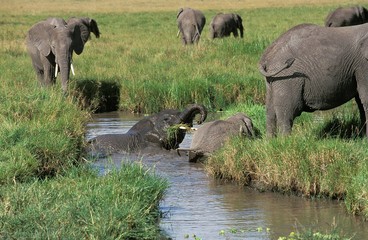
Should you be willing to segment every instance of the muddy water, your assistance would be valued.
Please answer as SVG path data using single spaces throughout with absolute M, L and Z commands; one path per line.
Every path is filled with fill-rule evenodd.
M 195 237 L 205 240 L 222 239 L 276 239 L 280 236 L 286 236 L 293 231 L 309 229 L 317 230 L 323 233 L 330 232 L 336 226 L 339 232 L 355 239 L 368 239 L 368 224 L 357 218 L 348 215 L 342 202 L 323 200 L 313 200 L 292 196 L 287 196 L 276 193 L 261 193 L 255 190 L 217 181 L 206 175 L 201 164 L 188 163 L 185 156 L 180 157 L 175 153 L 165 151 L 163 155 L 157 156 L 125 156 L 121 154 L 113 155 L 112 160 L 100 160 L 93 165 L 104 171 L 112 165 L 119 166 L 123 160 L 131 159 L 141 162 L 150 168 L 154 168 L 157 174 L 168 179 L 171 184 L 160 207 L 164 214 L 160 224 L 163 231 L 173 239 L 195 239 Z M 111 133 L 124 133 L 142 117 L 126 114 L 111 113 L 94 115 L 94 120 L 89 123 L 87 137 L 90 138 L 100 134 Z M 191 139 L 189 134 L 180 147 L 189 147 Z

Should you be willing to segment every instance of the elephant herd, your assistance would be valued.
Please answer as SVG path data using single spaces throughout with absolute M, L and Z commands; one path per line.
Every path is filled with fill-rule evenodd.
M 304 23 L 291 28 L 267 47 L 260 58 L 258 69 L 265 79 L 266 89 L 266 136 L 287 135 L 291 133 L 294 119 L 302 113 L 335 108 L 354 98 L 358 106 L 363 130 L 368 116 L 368 10 L 361 6 L 339 8 L 329 14 L 325 20 L 325 26 Z M 195 161 L 208 156 L 222 146 L 229 137 L 236 135 L 250 139 L 256 137 L 258 130 L 254 128 L 251 120 L 245 113 L 238 113 L 225 120 L 220 120 L 204 123 L 193 135 L 192 146 L 188 149 L 178 148 L 187 131 L 191 127 L 196 114 L 200 114 L 199 124 L 203 123 L 207 116 L 207 109 L 202 104 L 192 104 L 182 111 L 167 109 L 138 121 L 126 134 L 110 134 L 98 136 L 90 141 L 89 150 L 93 152 L 107 154 L 117 151 L 134 152 L 146 150 L 153 151 L 164 149 L 176 149 L 178 153 L 183 151 L 188 152 L 190 161 Z M 92 32 L 98 38 L 100 33 L 96 20 L 88 18 L 72 18 L 66 21 L 60 18 L 49 18 L 34 25 L 28 32 L 26 40 L 28 52 L 40 83 L 46 86 L 54 84 L 59 71 L 61 75 L 62 89 L 66 93 L 70 70 L 73 74 L 72 59 L 73 52 L 80 55 Z M 189 8 L 180 8 L 177 14 L 177 25 L 184 45 L 198 43 L 206 21 L 205 17 L 201 11 Z M 210 24 L 210 38 L 218 38 L 232 35 L 243 37 L 243 29 L 242 19 L 238 14 L 230 13 L 226 14 L 220 13 L 213 18 Z M 368 128 L 364 131 L 368 137 Z

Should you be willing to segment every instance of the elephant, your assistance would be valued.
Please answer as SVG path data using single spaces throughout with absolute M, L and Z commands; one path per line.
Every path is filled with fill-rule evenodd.
M 105 156 L 117 152 L 121 152 L 132 153 L 148 151 L 151 152 L 160 152 L 164 149 L 168 150 L 178 148 L 180 143 L 183 141 L 186 133 L 186 127 L 181 125 L 185 124 L 188 127 L 193 127 L 192 123 L 197 113 L 201 115 L 198 125 L 204 122 L 207 116 L 207 110 L 202 104 L 190 104 L 182 111 L 171 109 L 167 109 L 153 115 L 144 118 L 131 127 L 127 133 L 123 134 L 106 134 L 97 136 L 89 141 L 91 155 L 98 155 Z
M 217 120 L 205 123 L 194 132 L 190 148 L 178 148 L 177 151 L 180 156 L 180 152 L 188 152 L 189 162 L 195 162 L 204 160 L 208 157 L 214 152 L 223 146 L 226 141 L 231 137 L 238 136 L 252 138 L 256 136 L 257 130 L 253 126 L 252 120 L 248 116 L 243 113 L 238 113 L 230 117 L 225 120 Z
M 74 71 L 71 64 L 73 52 L 79 55 L 83 52 L 85 42 L 87 37 L 91 31 L 95 31 L 96 37 L 99 37 L 99 31 L 97 25 L 93 27 L 87 26 L 83 24 L 69 24 L 61 18 L 49 18 L 45 20 L 34 24 L 27 33 L 26 41 L 27 49 L 32 61 L 33 67 L 36 72 L 38 79 L 42 86 L 49 86 L 55 83 L 58 71 L 61 73 L 62 90 L 66 94 L 68 85 L 70 71 Z
M 238 29 L 240 33 L 240 37 L 243 38 L 243 34 L 244 28 L 242 22 L 242 18 L 238 14 L 230 13 L 226 14 L 222 13 L 218 13 L 212 20 L 210 24 L 210 39 L 226 37 L 230 36 L 231 33 L 233 33 L 234 37 L 238 37 Z
M 201 11 L 189 8 L 181 8 L 178 10 L 177 17 L 178 30 L 179 29 L 177 36 L 181 33 L 183 46 L 184 45 L 198 43 L 199 39 L 200 39 L 201 33 L 206 22 L 206 19 L 204 15 Z
M 346 27 L 329 28 L 310 24 L 302 24 L 294 27 L 284 33 L 265 50 L 259 61 L 259 71 L 265 77 L 266 89 L 266 118 L 267 136 L 276 136 L 278 132 L 283 135 L 290 135 L 294 119 L 303 112 L 312 112 L 318 110 L 328 110 L 339 106 L 354 98 L 357 104 L 363 129 L 366 122 L 368 111 L 368 61 L 368 24 Z
M 325 26 L 328 27 L 339 27 L 356 25 L 363 24 L 368 22 L 368 10 L 362 6 L 354 6 L 352 7 L 345 7 L 347 8 L 340 7 L 333 11 L 326 17 L 325 22 Z

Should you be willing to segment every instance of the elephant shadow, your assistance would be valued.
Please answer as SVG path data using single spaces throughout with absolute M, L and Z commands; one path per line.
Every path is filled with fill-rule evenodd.
M 322 139 L 332 138 L 345 139 L 352 139 L 363 138 L 365 133 L 364 128 L 361 123 L 358 117 L 344 118 L 337 116 L 333 116 L 332 118 L 324 122 L 321 126 L 317 128 L 316 132 L 317 138 Z

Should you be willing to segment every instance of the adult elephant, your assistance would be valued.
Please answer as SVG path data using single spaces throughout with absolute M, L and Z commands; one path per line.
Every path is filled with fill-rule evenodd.
M 73 70 L 71 65 L 73 52 L 79 55 L 83 52 L 85 42 L 85 36 L 90 34 L 91 28 L 84 28 L 79 24 L 68 24 L 61 18 L 49 18 L 33 25 L 27 34 L 26 41 L 27 49 L 32 61 L 33 66 L 36 72 L 38 79 L 43 86 L 49 86 L 55 83 L 58 71 L 60 71 L 61 75 L 62 88 L 65 93 L 67 90 L 67 84 L 69 80 L 70 71 Z M 96 36 L 99 37 L 99 30 Z
M 332 109 L 345 103 L 354 97 L 359 109 L 362 125 L 366 122 L 368 107 L 368 61 L 368 24 L 339 28 L 328 28 L 310 24 L 301 24 L 284 33 L 265 50 L 259 62 L 259 71 L 265 76 L 266 86 L 267 135 L 272 136 L 277 135 L 277 126 L 282 134 L 290 134 L 292 129 L 294 119 L 304 111 L 309 112 Z
M 333 11 L 326 17 L 325 22 L 325 26 L 328 27 L 339 27 L 356 25 L 363 24 L 368 22 L 368 10 L 362 6 L 354 6 L 352 7 L 340 7 Z
M 212 20 L 210 24 L 210 37 L 211 39 L 218 38 L 227 37 L 231 35 L 232 32 L 234 36 L 234 37 L 238 37 L 238 29 L 240 33 L 240 37 L 243 38 L 243 34 L 244 28 L 242 23 L 242 19 L 240 15 L 232 13 L 225 14 L 223 13 L 218 13 Z
M 98 136 L 90 141 L 90 152 L 104 155 L 116 152 L 133 152 L 144 151 L 142 150 L 153 152 L 172 149 L 176 149 L 183 140 L 186 133 L 186 129 L 183 125 L 191 127 L 196 114 L 200 114 L 201 116 L 197 124 L 201 124 L 207 118 L 207 110 L 203 105 L 197 104 L 192 104 L 182 111 L 170 109 L 168 109 L 147 117 L 139 121 L 125 134 L 107 134 Z
M 182 41 L 184 45 L 196 43 L 198 43 L 199 39 L 200 39 L 201 33 L 206 22 L 205 16 L 204 15 L 201 11 L 189 8 L 181 8 L 178 10 L 177 17 L 177 22 L 179 31 L 178 32 L 178 36 L 180 32 L 182 37 Z
M 190 148 L 177 148 L 179 155 L 181 151 L 188 152 L 189 160 L 191 162 L 196 162 L 200 160 L 204 160 L 214 152 L 223 146 L 226 141 L 231 137 L 238 136 L 251 138 L 255 136 L 255 130 L 253 127 L 252 120 L 248 116 L 243 113 L 238 113 L 230 117 L 225 120 L 218 120 L 205 123 L 194 132 Z

